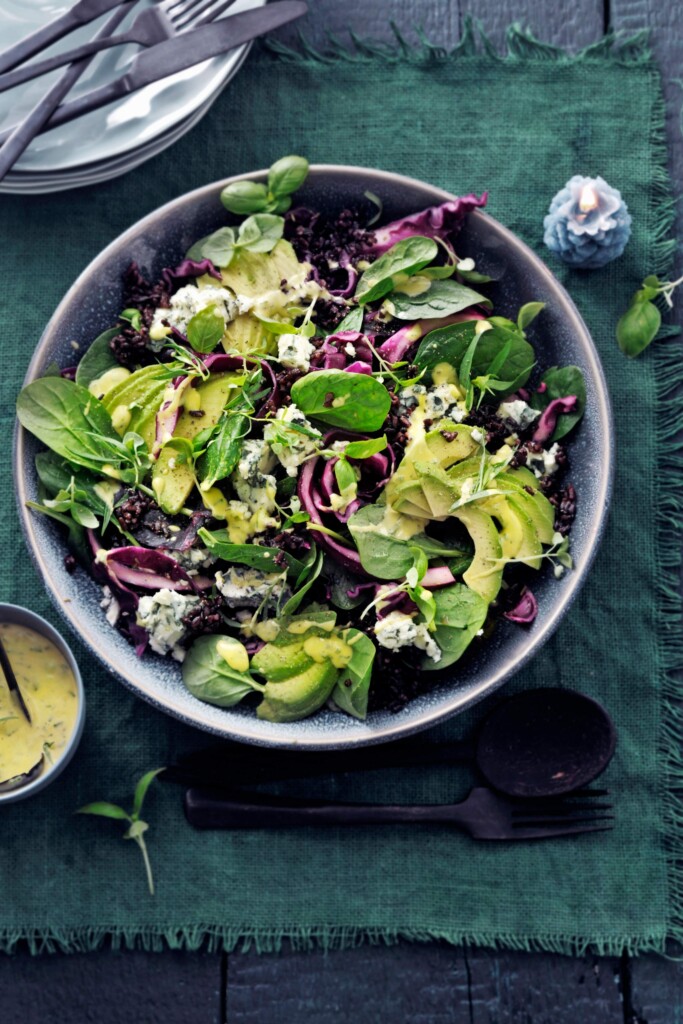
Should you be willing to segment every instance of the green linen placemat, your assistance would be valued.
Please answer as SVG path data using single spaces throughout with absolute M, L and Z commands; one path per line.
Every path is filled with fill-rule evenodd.
M 621 742 L 606 778 L 618 810 L 615 830 L 609 833 L 543 844 L 487 845 L 439 827 L 196 833 L 184 821 L 179 789 L 155 784 L 148 797 L 149 841 L 158 895 L 148 896 L 139 852 L 121 839 L 119 823 L 72 816 L 73 810 L 92 799 L 128 800 L 137 775 L 208 739 L 157 712 L 123 689 L 75 642 L 89 698 L 86 732 L 77 757 L 57 784 L 38 797 L 0 811 L 0 948 L 87 950 L 105 942 L 146 947 L 255 944 L 261 949 L 276 949 L 283 940 L 329 946 L 407 937 L 568 952 L 662 949 L 667 937 L 681 937 L 683 878 L 675 862 L 683 809 L 671 791 L 681 778 L 681 722 L 671 702 L 677 694 L 672 675 L 682 656 L 677 588 L 683 509 L 683 458 L 672 437 L 681 420 L 680 403 L 670 395 L 683 378 L 678 342 L 662 339 L 634 363 L 621 356 L 614 339 L 614 322 L 644 273 L 669 271 L 672 203 L 667 189 L 660 80 L 642 42 L 613 49 L 608 40 L 575 59 L 513 33 L 507 59 L 475 52 L 471 36 L 451 57 L 437 50 L 366 48 L 354 59 L 256 51 L 199 127 L 170 150 L 118 181 L 66 194 L 29 198 L 1 196 L 2 409 L 4 510 L 0 524 L 0 597 L 39 610 L 60 626 L 26 555 L 10 491 L 10 445 L 14 400 L 37 339 L 63 292 L 100 249 L 136 220 L 178 194 L 221 177 L 265 166 L 284 153 L 301 152 L 313 162 L 371 165 L 421 178 L 457 193 L 490 189 L 489 211 L 542 253 L 542 220 L 552 194 L 574 173 L 599 174 L 623 191 L 633 217 L 633 237 L 623 257 L 600 272 L 570 273 L 548 258 L 588 321 L 603 359 L 616 414 L 618 463 L 612 515 L 602 549 L 584 590 L 554 638 L 510 686 L 557 684 L 578 687 L 603 701 L 615 718 Z M 331 780 L 324 791 L 330 798 L 447 802 L 464 794 L 472 780 L 466 771 L 428 769 Z M 426 735 L 425 739 L 461 736 L 486 709 L 484 705 Z

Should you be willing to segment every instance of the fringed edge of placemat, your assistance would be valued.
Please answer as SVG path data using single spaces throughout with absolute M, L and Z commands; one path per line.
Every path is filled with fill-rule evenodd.
M 548 934 L 534 937 L 439 928 L 427 929 L 329 925 L 272 927 L 226 926 L 211 923 L 182 926 L 136 926 L 125 928 L 115 925 L 70 928 L 0 929 L 0 954 L 25 949 L 33 954 L 89 952 L 104 948 L 151 951 L 178 950 L 277 953 L 285 946 L 295 950 L 335 950 L 413 942 L 443 942 L 453 945 L 572 955 L 616 956 L 625 953 L 666 952 L 669 939 L 683 944 L 683 709 L 680 674 L 683 670 L 683 610 L 679 588 L 683 557 L 683 394 L 683 358 L 680 344 L 667 341 L 681 332 L 675 325 L 664 325 L 647 357 L 654 360 L 658 412 L 656 437 L 662 453 L 658 464 L 660 487 L 654 516 L 659 563 L 656 582 L 659 662 L 662 669 L 664 701 L 660 732 L 660 749 L 665 762 L 664 792 L 660 795 L 665 812 L 661 832 L 667 855 L 670 912 L 666 930 L 644 935 L 620 935 L 586 938 Z M 273 40 L 260 43 L 261 50 L 286 62 L 336 63 L 341 62 L 446 60 L 485 56 L 500 62 L 553 61 L 567 65 L 590 61 L 643 67 L 657 79 L 658 93 L 652 109 L 651 143 L 654 160 L 651 221 L 654 229 L 653 265 L 643 269 L 665 280 L 671 274 L 677 242 L 671 235 L 675 217 L 675 201 L 668 172 L 664 105 L 659 72 L 650 53 L 647 30 L 625 37 L 613 33 L 575 54 L 542 42 L 515 23 L 506 32 L 506 53 L 498 53 L 479 23 L 468 16 L 464 22 L 462 39 L 452 51 L 432 44 L 419 29 L 419 45 L 410 44 L 392 22 L 395 44 L 362 39 L 351 33 L 355 51 L 329 33 L 327 52 L 320 52 L 301 34 L 299 50 Z

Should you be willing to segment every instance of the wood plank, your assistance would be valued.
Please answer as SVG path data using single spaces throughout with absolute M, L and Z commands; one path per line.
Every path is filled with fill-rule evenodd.
M 0 957 L 0 1019 L 3 1024 L 94 1024 L 197 1024 L 224 1024 L 221 955 L 183 952 L 147 953 L 134 951 L 116 952 L 107 950 L 88 954 L 30 956 L 26 954 Z
M 331 952 L 284 952 L 279 955 L 236 954 L 230 955 L 228 972 L 227 1021 L 231 1024 L 346 1024 L 374 1024 L 379 1021 L 396 1022 L 408 1021 L 412 1024 L 471 1024 L 467 972 L 462 951 L 441 944 L 415 945 L 403 943 L 392 947 L 378 946 Z
M 285 26 L 272 35 L 286 43 L 296 45 L 300 31 L 316 46 L 325 46 L 326 33 L 330 32 L 345 42 L 350 42 L 349 29 L 362 37 L 387 41 L 395 38 L 390 25 L 391 20 L 395 20 L 410 41 L 417 42 L 416 27 L 422 27 L 429 38 L 448 48 L 454 47 L 459 38 L 459 0 L 389 0 L 341 3 L 336 0 L 314 0 L 309 5 L 309 13 L 291 25 Z
M 605 33 L 603 0 L 573 0 L 572 4 L 560 3 L 555 0 L 460 0 L 461 17 L 468 13 L 482 23 L 487 34 L 496 47 L 502 50 L 506 30 L 511 23 L 517 22 L 530 29 L 536 37 L 543 41 L 575 51 L 593 43 Z
M 617 959 L 590 957 L 575 958 L 548 954 L 542 955 L 511 952 L 498 952 L 469 948 L 465 953 L 470 982 L 471 1016 L 469 1024 L 553 1024 L 623 1024 L 624 1019 L 620 985 L 620 965 Z

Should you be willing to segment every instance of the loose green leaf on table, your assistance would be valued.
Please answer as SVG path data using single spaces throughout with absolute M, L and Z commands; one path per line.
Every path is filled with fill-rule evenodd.
M 149 891 L 152 896 L 155 890 L 153 876 L 144 835 L 150 826 L 144 821 L 140 817 L 145 797 L 152 782 L 165 768 L 159 768 L 145 773 L 139 780 L 136 786 L 133 801 L 133 807 L 130 814 L 118 805 L 103 801 L 92 802 L 78 809 L 77 814 L 91 815 L 129 822 L 129 827 L 122 837 L 125 839 L 132 839 L 140 849 L 143 858 Z
M 372 376 L 340 370 L 322 370 L 304 376 L 294 383 L 291 393 L 292 400 L 303 413 L 327 424 L 354 432 L 370 432 L 381 429 L 391 406 L 390 395 L 384 386 Z

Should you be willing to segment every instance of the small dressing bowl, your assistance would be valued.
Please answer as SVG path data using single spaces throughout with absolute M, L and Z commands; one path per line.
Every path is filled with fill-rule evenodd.
M 85 718 L 85 694 L 79 669 L 73 654 L 61 635 L 42 617 L 23 607 L 11 604 L 0 603 L 0 624 L 10 624 L 23 627 L 38 634 L 53 644 L 64 658 L 74 677 L 77 694 L 77 706 L 75 720 L 71 731 L 61 752 L 52 762 L 44 757 L 42 768 L 37 774 L 26 782 L 6 791 L 0 790 L 0 805 L 19 801 L 35 794 L 51 783 L 63 770 L 71 759 L 77 748 L 83 731 Z M 0 685 L 5 686 L 3 679 Z

